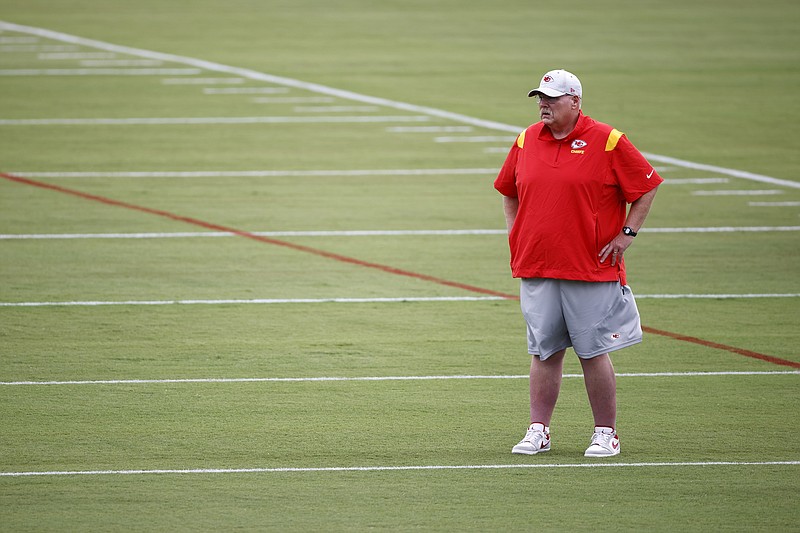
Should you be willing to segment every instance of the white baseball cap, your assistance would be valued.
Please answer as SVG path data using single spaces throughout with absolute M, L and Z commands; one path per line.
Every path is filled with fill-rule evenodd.
M 542 94 L 551 97 L 556 97 L 566 95 L 574 95 L 582 98 L 582 86 L 577 76 L 565 70 L 560 69 L 547 72 L 542 78 L 539 87 L 530 91 L 527 96 L 532 97 L 538 94 Z

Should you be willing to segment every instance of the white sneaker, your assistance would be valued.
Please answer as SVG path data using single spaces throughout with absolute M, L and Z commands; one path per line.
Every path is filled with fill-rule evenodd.
M 584 457 L 608 457 L 620 454 L 620 441 L 615 430 L 609 427 L 602 427 L 596 426 L 591 441 L 591 445 L 586 449 Z
M 518 454 L 533 455 L 539 453 L 550 451 L 550 439 L 549 428 L 540 423 L 535 423 L 530 425 L 524 438 L 516 445 L 512 449 L 512 454 Z

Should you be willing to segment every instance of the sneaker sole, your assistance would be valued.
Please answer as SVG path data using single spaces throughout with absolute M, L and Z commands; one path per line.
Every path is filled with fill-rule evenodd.
M 620 451 L 618 448 L 615 452 L 611 453 L 592 453 L 588 451 L 583 455 L 586 457 L 593 457 L 597 458 L 610 457 L 614 456 L 619 455 Z
M 549 451 L 549 448 L 542 449 L 533 451 L 518 449 L 515 447 L 516 448 L 512 448 L 512 454 L 533 455 L 540 453 L 543 453 Z

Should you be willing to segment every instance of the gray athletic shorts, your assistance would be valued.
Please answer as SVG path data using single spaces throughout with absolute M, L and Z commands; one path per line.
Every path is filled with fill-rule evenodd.
M 530 278 L 521 280 L 520 293 L 521 309 L 527 325 L 528 352 L 544 360 L 561 350 L 572 346 L 579 357 L 587 359 L 642 342 L 642 332 L 639 313 L 630 287 L 621 285 L 617 282 L 590 282 L 550 279 Z

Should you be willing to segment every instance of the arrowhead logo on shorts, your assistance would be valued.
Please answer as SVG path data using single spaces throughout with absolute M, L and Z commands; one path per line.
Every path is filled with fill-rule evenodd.
M 617 340 L 621 338 L 621 334 L 617 333 L 613 333 L 612 335 L 611 333 L 611 338 L 615 340 Z

